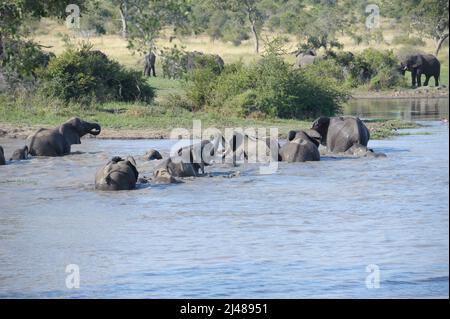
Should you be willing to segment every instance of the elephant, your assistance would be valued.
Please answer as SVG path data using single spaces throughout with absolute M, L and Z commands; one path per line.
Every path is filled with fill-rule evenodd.
M 154 180 L 155 182 L 166 183 L 174 183 L 178 182 L 177 177 L 197 177 L 203 175 L 205 166 L 212 165 L 213 159 L 221 141 L 223 144 L 223 137 L 216 136 L 214 141 L 204 140 L 198 143 L 178 149 L 176 153 L 177 157 L 169 157 L 155 167 L 153 174 Z
M 157 160 L 161 160 L 162 158 L 162 156 L 157 150 L 153 149 L 149 149 L 145 154 L 144 156 L 147 161 Z
M 295 65 L 295 66 L 300 68 L 314 63 L 314 61 L 318 58 L 315 51 L 312 49 L 306 49 L 308 50 L 298 51 L 296 54 L 297 59 Z
M 217 74 L 221 73 L 225 65 L 223 59 L 219 55 L 205 54 L 201 52 L 195 51 L 191 51 L 193 52 L 188 52 L 184 54 L 181 58 L 180 64 L 184 71 L 185 72 L 190 72 L 198 68 L 211 67 L 213 71 Z
M 97 171 L 95 178 L 95 190 L 109 191 L 130 190 L 135 188 L 138 178 L 139 174 L 136 167 L 136 163 L 133 157 L 130 156 L 125 160 L 120 157 L 115 157 L 110 160 L 106 165 Z
M 145 59 L 144 70 L 144 76 L 149 77 L 152 75 L 155 77 L 156 77 L 155 65 L 156 61 L 156 55 L 152 52 L 151 52 L 145 56 L 144 61 Z
M 28 146 L 24 146 L 23 148 L 18 149 L 14 151 L 11 158 L 10 157 L 11 162 L 13 160 L 24 160 L 28 159 L 28 152 L 29 154 Z
M 226 158 L 231 152 L 233 165 L 236 165 L 236 160 L 244 159 L 253 163 L 259 162 L 280 161 L 281 159 L 279 152 L 280 146 L 277 139 L 267 137 L 259 138 L 246 133 L 234 132 L 234 133 L 227 146 L 223 154 L 223 158 Z M 272 145 L 275 149 L 271 149 Z
M 366 146 L 359 144 L 355 144 L 343 154 L 361 157 L 384 158 L 387 157 L 384 153 L 380 153 L 376 152 L 372 149 L 368 148 Z
M 0 165 L 4 165 L 6 164 L 4 155 L 4 151 L 2 147 L 0 145 Z
M 422 85 L 421 80 L 422 73 L 426 77 L 425 79 L 424 86 L 428 86 L 430 78 L 434 76 L 435 82 L 435 86 L 439 86 L 439 82 L 441 65 L 438 59 L 434 55 L 428 54 L 416 54 L 407 56 L 401 63 L 400 66 L 400 71 L 403 76 L 406 71 L 410 71 L 412 79 L 412 86 L 416 88 L 416 83 L 419 88 Z
M 282 161 L 291 163 L 295 162 L 320 161 L 320 153 L 318 149 L 320 144 L 321 136 L 317 131 L 313 130 L 301 130 L 297 131 L 290 131 L 288 135 L 288 142 L 281 147 L 279 153 Z
M 343 116 L 339 117 L 320 117 L 313 122 L 312 129 L 318 132 L 321 136 L 321 144 L 327 147 L 327 150 L 332 153 L 343 153 L 351 149 L 351 151 L 356 152 L 356 148 L 351 147 L 355 145 L 360 145 L 366 147 L 370 138 L 370 133 L 367 127 L 359 118 L 351 116 Z
M 60 126 L 54 129 L 40 129 L 31 137 L 31 141 L 29 147 L 29 154 L 33 156 L 50 156 L 52 157 L 70 154 L 72 144 L 81 144 L 80 138 L 87 134 L 91 134 L 95 136 L 100 134 L 101 128 L 99 124 L 86 122 L 76 117 L 69 120 Z

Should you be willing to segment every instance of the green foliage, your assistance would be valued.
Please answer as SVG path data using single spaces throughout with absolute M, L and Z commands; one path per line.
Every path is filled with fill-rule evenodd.
M 270 117 L 293 118 L 311 118 L 321 115 L 332 115 L 339 112 L 341 105 L 348 96 L 345 90 L 337 84 L 336 80 L 320 77 L 313 73 L 306 70 L 295 70 L 281 58 L 272 54 L 265 56 L 259 61 L 250 65 L 235 64 L 227 66 L 219 76 L 207 69 L 200 69 L 188 78 L 187 96 L 193 103 L 197 105 L 197 109 L 208 109 L 214 112 L 230 115 L 247 116 L 254 114 L 263 114 Z
M 369 89 L 380 90 L 378 89 L 391 88 L 399 85 L 404 81 L 401 75 L 398 71 L 399 62 L 397 58 L 391 50 L 380 51 L 375 49 L 370 48 L 363 51 L 361 53 L 355 54 L 354 58 L 349 67 L 350 76 L 349 80 L 352 86 L 364 85 L 368 85 Z
M 147 101 L 151 101 L 154 96 L 154 91 L 145 81 L 139 72 L 127 70 L 118 63 L 110 60 L 101 51 L 93 51 L 89 45 L 84 45 L 77 49 L 69 48 L 64 53 L 50 61 L 48 67 L 39 70 L 38 75 L 41 79 L 40 92 L 46 96 L 51 97 L 55 97 L 67 102 L 73 101 L 83 103 L 89 103 L 94 100 L 99 102 L 112 101 L 134 101 L 138 100 Z
M 32 86 L 35 82 L 35 76 L 36 72 L 39 68 L 46 67 L 53 55 L 42 51 L 34 42 L 11 39 L 6 41 L 5 42 L 5 58 L 0 61 L 2 72 L 6 77 L 8 84 L 13 88 L 19 86 Z

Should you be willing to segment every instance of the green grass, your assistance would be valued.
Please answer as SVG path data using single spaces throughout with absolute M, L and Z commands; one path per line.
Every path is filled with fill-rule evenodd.
M 201 120 L 202 128 L 214 127 L 222 130 L 226 128 L 267 128 L 274 127 L 278 128 L 280 138 L 285 138 L 290 130 L 311 128 L 311 120 L 304 121 L 289 119 L 266 118 L 262 119 L 227 117 L 212 113 L 200 112 L 190 112 L 184 109 L 175 107 L 164 107 L 158 104 L 147 105 L 137 103 L 133 104 L 127 103 L 106 103 L 102 105 L 95 105 L 93 109 L 84 109 L 74 105 L 66 107 L 51 101 L 44 102 L 32 98 L 26 103 L 20 99 L 13 99 L 4 95 L 0 95 L 0 118 L 3 123 L 41 127 L 50 127 L 59 125 L 71 117 L 77 116 L 85 120 L 99 123 L 104 128 L 119 130 L 145 130 L 153 132 L 155 136 L 168 137 L 172 129 L 181 128 L 192 129 L 193 120 Z M 416 123 L 397 120 L 374 120 L 366 123 L 370 130 L 372 139 L 380 139 L 398 135 L 397 129 L 416 128 Z

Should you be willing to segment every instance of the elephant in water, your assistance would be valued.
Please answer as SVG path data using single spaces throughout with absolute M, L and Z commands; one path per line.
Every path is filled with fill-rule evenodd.
M 14 151 L 12 157 L 10 158 L 11 162 L 13 160 L 24 160 L 28 159 L 28 152 L 29 154 L 28 146 L 24 146 L 23 148 L 18 149 Z
M 180 148 L 177 152 L 177 156 L 168 158 L 164 160 L 158 165 L 155 168 L 153 173 L 154 181 L 158 183 L 175 183 L 179 181 L 175 178 L 182 177 L 197 177 L 203 175 L 205 166 L 211 165 L 218 148 L 221 140 L 223 144 L 223 137 L 216 136 L 213 142 L 206 140 L 200 142 L 186 147 Z
M 138 172 L 136 167 L 136 163 L 133 157 L 129 157 L 125 160 L 119 157 L 115 157 L 103 167 L 97 171 L 95 178 L 95 190 L 109 191 L 130 190 L 135 188 L 139 173 Z
M 340 117 L 320 117 L 312 124 L 312 129 L 318 132 L 321 136 L 321 144 L 327 147 L 327 151 L 333 153 L 345 153 L 348 155 L 355 155 L 362 156 L 362 154 L 368 151 L 367 147 L 370 136 L 369 130 L 363 122 L 359 118 L 350 116 L 344 116 Z
M 71 119 L 55 129 L 41 129 L 32 136 L 29 148 L 30 155 L 35 156 L 61 156 L 70 154 L 72 144 L 81 144 L 81 137 L 87 134 L 97 135 L 101 133 L 101 128 L 99 124 L 86 122 L 76 117 Z
M 234 166 L 238 160 L 244 159 L 251 163 L 260 163 L 274 161 L 280 161 L 281 159 L 279 152 L 280 146 L 277 139 L 267 137 L 259 138 L 245 133 L 235 132 L 229 142 L 223 155 L 224 159 L 232 153 L 232 161 Z
M 0 145 L 0 165 L 4 165 L 6 164 L 4 155 L 4 151 L 2 147 Z
M 411 71 L 412 85 L 414 87 L 417 85 L 419 88 L 421 85 L 421 76 L 425 74 L 426 80 L 425 78 L 424 86 L 428 86 L 430 78 L 434 76 L 435 82 L 435 86 L 439 86 L 439 82 L 441 65 L 438 59 L 433 55 L 429 54 L 425 55 L 421 54 L 414 54 L 406 57 L 401 63 L 400 68 L 400 72 L 404 75 L 406 71 Z
M 280 151 L 279 151 L 282 161 L 291 162 L 320 161 L 320 153 L 317 147 L 320 145 L 321 135 L 317 131 L 313 130 L 300 131 L 290 131 L 288 135 L 288 142 L 280 148 Z

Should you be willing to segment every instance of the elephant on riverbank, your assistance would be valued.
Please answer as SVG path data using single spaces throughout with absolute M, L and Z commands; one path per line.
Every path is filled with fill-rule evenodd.
M 29 147 L 29 153 L 33 156 L 61 156 L 70 154 L 72 144 L 81 144 L 80 138 L 87 134 L 98 135 L 101 131 L 100 124 L 87 122 L 75 117 L 71 119 L 55 129 L 40 129 L 31 137 L 31 141 Z
M 320 161 L 320 153 L 317 147 L 320 145 L 321 135 L 317 131 L 313 130 L 300 131 L 290 131 L 288 135 L 288 142 L 281 147 L 279 153 L 282 161 L 288 162 L 290 163 L 295 162 L 316 161 Z
M 28 159 L 28 157 L 29 151 L 28 146 L 24 146 L 23 148 L 17 149 L 13 152 L 12 157 L 10 158 L 11 162 L 13 160 L 24 160 Z
M 155 77 L 156 77 L 156 71 L 155 67 L 156 59 L 156 55 L 152 52 L 151 52 L 145 56 L 144 61 L 144 76 L 149 77 L 152 75 Z
M 212 165 L 213 159 L 217 152 L 220 143 L 224 143 L 222 136 L 216 136 L 213 141 L 203 140 L 199 143 L 180 148 L 176 151 L 176 155 L 163 160 L 160 164 L 156 166 L 153 173 L 154 181 L 158 183 L 173 183 L 178 182 L 177 178 L 182 177 L 198 177 L 204 175 L 205 171 L 204 172 L 205 166 Z
M 139 173 L 138 172 L 136 167 L 136 163 L 133 157 L 129 157 L 125 160 L 120 157 L 115 157 L 103 167 L 97 171 L 95 178 L 95 190 L 109 191 L 130 190 L 135 188 Z
M 245 133 L 235 132 L 228 143 L 223 154 L 223 158 L 226 160 L 231 156 L 233 165 L 236 165 L 236 160 L 245 160 L 250 163 L 262 163 L 281 160 L 279 153 L 280 146 L 276 138 L 266 137 L 261 138 Z
M 0 145 L 0 165 L 5 165 L 6 163 L 4 155 L 4 151 L 2 147 Z
M 299 68 L 315 63 L 313 62 L 318 58 L 315 51 L 312 49 L 306 49 L 308 50 L 298 51 L 296 54 L 296 61 L 295 66 Z
M 321 117 L 313 122 L 312 129 L 318 132 L 321 136 L 321 144 L 326 147 L 328 152 L 335 153 L 344 153 L 350 150 L 353 152 L 357 153 L 356 146 L 362 146 L 366 147 L 370 138 L 370 133 L 367 127 L 359 118 L 351 116 L 343 116 L 339 117 Z
M 412 84 L 413 87 L 420 86 L 422 85 L 421 80 L 421 76 L 425 75 L 425 79 L 424 86 L 428 86 L 430 78 L 434 76 L 435 82 L 435 86 L 439 86 L 439 82 L 441 65 L 438 59 L 434 55 L 428 54 L 415 54 L 407 56 L 401 63 L 400 70 L 403 76 L 407 70 L 408 71 L 411 72 Z

